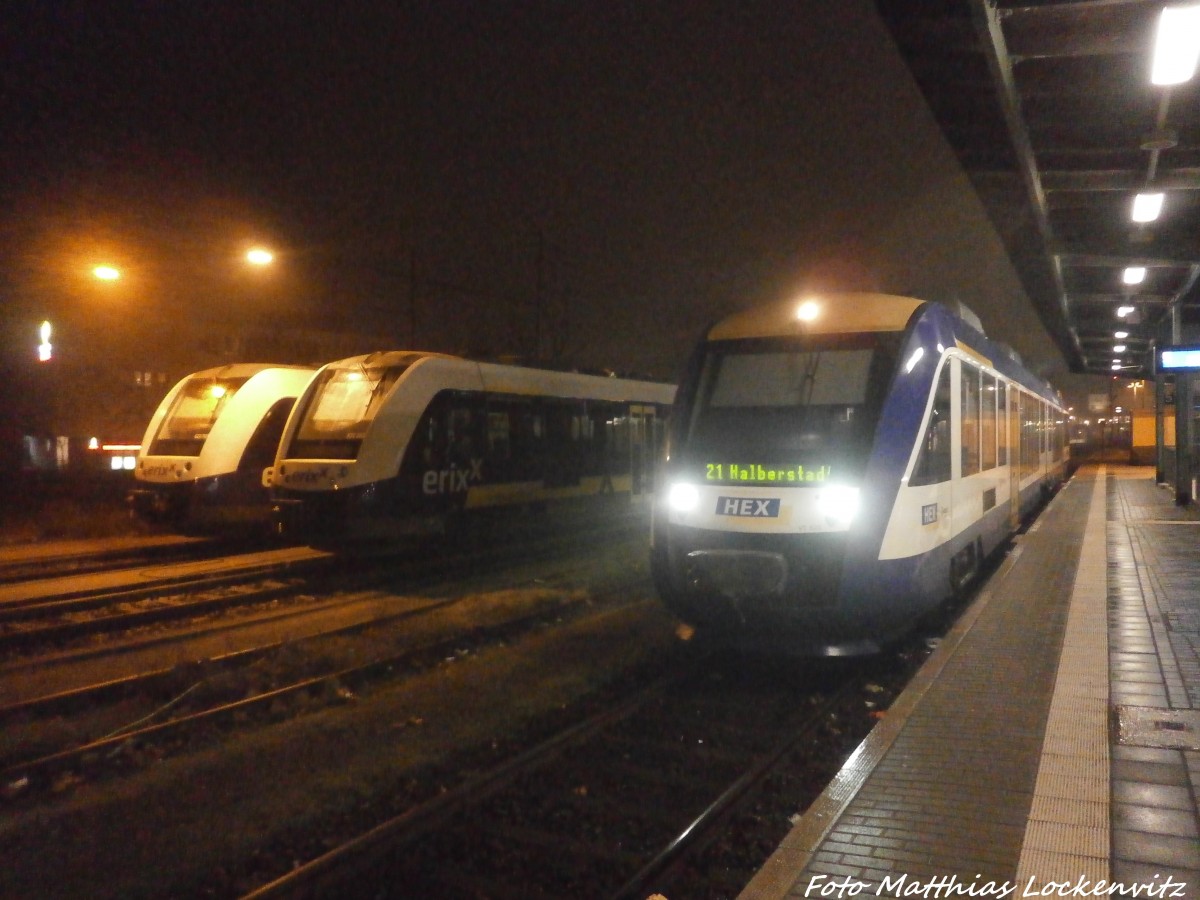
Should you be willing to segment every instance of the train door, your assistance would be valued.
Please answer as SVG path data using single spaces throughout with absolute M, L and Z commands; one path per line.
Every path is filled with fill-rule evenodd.
M 953 417 L 952 438 L 952 474 L 949 499 L 950 515 L 949 538 L 954 549 L 950 559 L 949 578 L 951 589 L 956 593 L 962 590 L 978 569 L 980 556 L 976 541 L 961 543 L 963 534 L 974 522 L 978 508 L 978 483 L 967 479 L 979 471 L 980 462 L 979 427 L 979 368 L 967 361 L 954 357 L 951 380 Z
M 921 528 L 926 548 L 943 547 L 953 535 L 952 504 L 955 471 L 954 460 L 959 446 L 953 388 L 957 381 L 954 361 L 947 357 L 942 364 L 933 389 L 925 431 L 921 439 L 917 457 L 908 481 L 910 487 L 923 488 L 920 513 Z
M 655 435 L 658 431 L 656 413 L 654 406 L 632 405 L 630 409 L 630 457 L 631 491 L 632 496 L 636 497 L 653 492 L 654 458 Z
M 1019 526 L 1021 517 L 1020 506 L 1020 489 L 1021 469 L 1020 465 L 1021 435 L 1021 393 L 1015 386 L 1010 384 L 1007 388 L 1008 394 L 1008 451 L 1010 506 L 1010 524 L 1014 530 Z

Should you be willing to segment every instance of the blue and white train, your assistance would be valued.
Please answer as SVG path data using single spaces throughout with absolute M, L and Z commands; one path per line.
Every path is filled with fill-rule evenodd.
M 320 541 L 338 541 L 353 537 L 378 538 L 441 532 L 471 511 L 649 493 L 664 422 L 674 395 L 674 385 L 482 362 L 441 354 L 410 351 L 387 351 L 335 361 L 322 368 L 299 399 L 282 435 L 275 463 L 263 473 L 263 484 L 271 490 L 278 533 Z
M 848 655 L 875 652 L 964 586 L 1065 474 L 1065 413 L 1056 391 L 1027 370 L 1013 351 L 988 339 L 971 311 L 887 294 L 845 293 L 762 307 L 729 317 L 708 330 L 696 349 L 679 384 L 653 516 L 650 562 L 661 598 L 678 616 L 718 643 L 737 648 L 815 655 Z
M 145 520 L 183 530 L 209 531 L 248 527 L 270 531 L 270 501 L 261 481 L 263 469 L 272 464 L 282 430 L 295 400 L 317 371 L 312 367 L 253 364 L 233 364 L 197 372 L 180 380 L 164 398 L 148 424 L 134 469 L 137 486 L 127 496 L 134 513 Z

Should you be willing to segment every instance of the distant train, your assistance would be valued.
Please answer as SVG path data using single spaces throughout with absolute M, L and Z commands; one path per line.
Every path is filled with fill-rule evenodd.
M 323 366 L 299 399 L 283 433 L 274 465 L 263 473 L 263 484 L 271 489 L 278 532 L 326 540 L 353 536 L 378 537 L 443 531 L 462 514 L 476 510 L 618 494 L 637 495 L 651 490 L 654 462 L 675 387 L 666 384 L 479 362 L 440 354 L 392 350 L 346 359 Z
M 235 364 L 197 372 L 181 380 L 162 400 L 147 428 L 133 472 L 138 486 L 127 496 L 134 513 L 143 519 L 182 530 L 223 530 L 232 527 L 262 527 L 265 533 L 271 524 L 268 496 L 261 482 L 263 469 L 272 464 L 282 430 L 294 401 L 315 373 L 314 367 Z
M 914 626 L 918 618 L 957 592 L 979 571 L 981 564 L 1065 476 L 1065 415 L 1060 398 L 1049 385 L 1029 372 L 1011 350 L 986 338 L 971 311 L 893 295 L 850 293 L 769 306 L 731 316 L 708 330 L 693 354 L 680 384 L 669 428 L 668 449 L 653 511 L 651 561 L 658 592 L 670 609 L 708 638 L 731 647 L 814 655 L 848 655 L 873 652 Z

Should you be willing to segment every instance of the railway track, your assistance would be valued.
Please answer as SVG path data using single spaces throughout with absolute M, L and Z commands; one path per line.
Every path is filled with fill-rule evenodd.
M 737 812 L 772 778 L 791 767 L 803 769 L 813 798 L 873 723 L 868 710 L 886 689 L 862 679 L 865 672 L 849 669 L 818 687 L 773 679 L 770 673 L 741 673 L 701 660 L 695 667 L 621 699 L 511 759 L 374 827 L 247 895 L 247 900 L 333 896 L 475 898 L 604 897 L 637 899 L 664 889 L 729 827 Z M 733 872 L 726 896 L 734 895 L 761 860 L 756 858 L 745 871 Z M 774 847 L 782 832 L 763 843 L 763 856 Z M 789 792 L 788 803 L 806 802 Z
M 138 760 L 159 760 L 201 729 L 212 735 L 229 726 L 243 727 L 313 710 L 345 699 L 383 680 L 397 679 L 452 655 L 471 653 L 551 623 L 560 623 L 620 606 L 633 584 L 612 587 L 607 594 L 590 598 L 586 606 L 566 600 L 536 605 L 529 612 L 475 628 L 468 634 L 453 633 L 407 643 L 397 627 L 409 620 L 465 602 L 464 596 L 429 601 L 387 617 L 324 632 L 299 641 L 279 642 L 236 652 L 188 666 L 156 670 L 0 707 L 0 727 L 18 727 L 33 720 L 95 710 L 104 703 L 124 702 L 125 716 L 135 707 L 146 714 L 100 738 L 21 760 L 0 760 L 0 791 L 10 799 L 64 786 L 85 777 L 91 779 L 134 766 Z M 351 665 L 330 667 L 321 650 L 307 651 L 330 638 L 357 636 L 370 630 L 377 636 L 364 646 L 390 644 L 400 648 Z M 246 673 L 246 669 L 265 661 L 268 675 Z M 289 659 L 272 664 L 270 657 L 285 649 Z M 257 685 L 251 696 L 244 696 L 246 683 Z M 379 637 L 388 628 L 394 633 L 390 640 Z M 307 654 L 317 662 L 304 663 Z
M 377 548 L 373 552 L 346 556 L 300 546 L 155 569 L 109 571 L 97 584 L 93 575 L 12 584 L 0 589 L 0 653 L 31 653 L 45 647 L 60 647 L 89 636 L 121 634 L 150 625 L 190 620 L 226 611 L 296 600 L 307 604 L 331 592 L 358 591 L 399 582 L 415 588 L 454 574 L 490 568 L 511 562 L 527 562 L 581 541 L 606 540 L 637 526 L 629 516 L 592 524 L 587 530 L 561 533 L 538 529 L 510 534 L 506 540 L 458 549 L 439 546 L 433 554 L 419 547 L 403 549 Z
M 228 552 L 230 548 L 228 542 L 207 538 L 190 538 L 171 535 L 157 537 L 114 539 L 105 541 L 83 540 L 50 542 L 44 545 L 17 545 L 0 548 L 0 585 L 109 571 L 122 566 L 157 564 L 172 561 L 197 560 Z
M 35 741 L 35 756 L 0 758 L 0 790 L 16 797 L 56 783 L 55 779 L 90 767 L 119 747 L 171 742 L 177 735 L 234 717 L 243 722 L 263 708 L 277 709 L 302 695 L 336 701 L 339 694 L 385 675 L 389 677 L 456 653 L 464 653 L 556 619 L 568 621 L 584 612 L 572 600 L 536 604 L 527 615 L 413 645 L 406 634 L 378 637 L 416 618 L 460 605 L 472 596 L 463 556 L 436 562 L 426 560 L 407 569 L 405 581 L 421 580 L 420 588 L 457 586 L 455 595 L 394 597 L 382 590 L 339 591 L 335 600 L 309 603 L 326 609 L 363 604 L 397 610 L 339 627 L 325 629 L 301 639 L 274 640 L 210 658 L 72 688 L 0 706 L 0 728 L 17 729 L 32 722 L 97 710 L 107 704 L 122 704 L 124 720 L 138 724 L 61 748 L 47 748 Z M 296 661 L 324 642 L 339 638 L 353 639 L 370 631 L 376 637 L 361 644 L 368 661 L 321 671 L 308 667 L 295 674 Z M 567 544 L 549 543 L 518 554 L 488 555 L 487 562 L 493 568 L 505 562 L 538 563 L 560 559 Z M 587 599 L 588 612 L 603 609 L 637 584 L 648 594 L 648 585 L 627 580 Z M 247 680 L 230 673 L 262 663 L 272 674 L 267 681 L 253 675 L 251 697 L 241 685 Z M 570 584 L 576 573 L 570 567 L 556 569 L 553 579 L 539 579 L 540 588 L 554 592 L 556 583 Z M 293 589 L 274 588 L 238 595 L 246 604 Z M 401 649 L 370 658 L 370 647 L 383 644 Z M 358 572 L 362 580 L 379 581 L 380 572 Z M 287 657 L 279 667 L 269 659 L 272 654 Z M 211 601 L 182 604 L 193 611 Z M 146 611 L 153 616 L 173 611 L 169 608 Z M 227 697 L 230 683 L 240 685 Z M 388 569 L 386 575 L 394 581 L 396 572 Z M 476 558 L 473 569 L 484 568 Z M 310 652 L 322 660 L 320 649 Z M 477 579 L 490 578 L 485 570 Z

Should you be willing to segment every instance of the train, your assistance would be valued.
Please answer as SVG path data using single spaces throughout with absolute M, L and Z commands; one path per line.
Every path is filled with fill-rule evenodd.
M 241 363 L 201 370 L 183 378 L 165 396 L 149 421 L 134 467 L 135 486 L 126 496 L 133 513 L 144 521 L 181 531 L 216 532 L 247 529 L 271 534 L 271 511 L 268 494 L 261 484 L 262 471 L 273 462 L 280 436 L 294 402 L 317 371 L 315 366 L 300 366 Z
M 727 649 L 816 656 L 849 656 L 875 653 L 905 635 L 925 616 L 961 594 L 986 561 L 1065 478 L 1067 462 L 1064 403 L 1051 385 L 1028 370 L 1014 350 L 987 338 L 977 316 L 964 306 L 882 293 L 841 293 L 768 304 L 731 315 L 704 331 L 680 379 L 652 513 L 649 562 L 658 593 L 668 608 L 700 637 Z
M 271 493 L 277 534 L 311 542 L 337 542 L 352 538 L 384 539 L 415 535 L 445 534 L 480 511 L 545 506 L 559 501 L 635 497 L 651 493 L 656 460 L 675 386 L 656 382 L 479 361 L 446 354 L 399 350 L 382 351 L 332 362 L 321 368 L 298 400 L 285 426 L 273 464 L 263 472 L 263 484 Z

